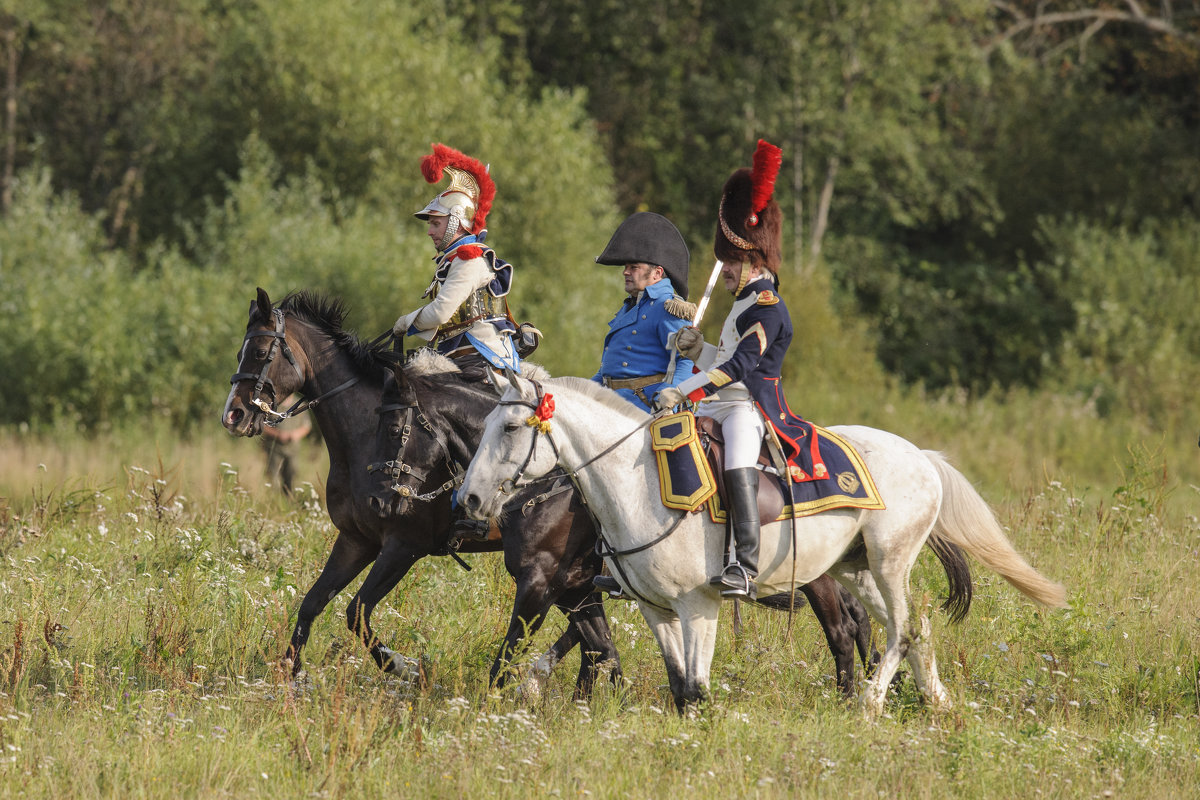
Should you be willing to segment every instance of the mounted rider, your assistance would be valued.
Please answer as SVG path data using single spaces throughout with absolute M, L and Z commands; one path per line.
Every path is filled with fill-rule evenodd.
M 781 159 L 780 149 L 760 139 L 752 167 L 737 169 L 724 184 L 713 246 L 726 288 L 733 293 L 735 301 L 724 323 L 718 345 L 705 344 L 700 330 L 690 326 L 677 336 L 680 352 L 695 361 L 699 369 L 676 387 L 665 387 L 656 398 L 658 408 L 674 407 L 684 401 L 703 402 L 696 412 L 721 421 L 726 445 L 724 466 L 736 556 L 710 583 L 721 586 L 724 597 L 754 597 L 756 593 L 759 529 L 757 461 L 768 422 L 786 457 L 791 483 L 828 477 L 811 425 L 792 413 L 782 392 L 781 367 L 794 332 L 789 314 L 777 292 L 781 250 L 781 211 L 772 194 Z M 796 462 L 802 448 L 811 467 L 806 471 Z
M 432 154 L 421 157 L 420 170 L 428 183 L 436 183 L 449 174 L 450 184 L 413 216 L 428 223 L 428 234 L 435 244 L 435 276 L 423 295 L 427 303 L 400 316 L 392 330 L 397 337 L 413 335 L 428 342 L 437 352 L 452 357 L 463 369 L 490 367 L 519 370 L 520 357 L 535 349 L 541 333 L 527 323 L 518 329 L 506 304 L 513 277 L 513 265 L 499 258 L 485 242 L 487 234 L 485 223 L 497 190 L 486 165 L 440 143 L 434 144 Z
M 688 288 L 689 252 L 680 231 L 665 217 L 654 212 L 637 212 L 623 221 L 596 262 L 603 265 L 622 266 L 627 297 L 609 324 L 599 368 L 592 380 L 614 390 L 623 397 L 649 413 L 654 395 L 664 386 L 677 384 L 691 373 L 692 365 L 688 359 L 677 359 L 673 378 L 668 383 L 673 351 L 669 345 L 677 331 L 688 325 L 695 313 L 695 306 L 687 302 Z

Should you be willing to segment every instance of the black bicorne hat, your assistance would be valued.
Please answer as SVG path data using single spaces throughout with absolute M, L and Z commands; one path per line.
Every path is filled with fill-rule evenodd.
M 602 254 L 595 259 L 596 263 L 607 265 L 622 266 L 628 263 L 646 263 L 662 266 L 677 295 L 684 299 L 688 297 L 689 252 L 682 236 L 676 227 L 665 216 L 652 212 L 637 212 L 625 219 L 614 233 Z

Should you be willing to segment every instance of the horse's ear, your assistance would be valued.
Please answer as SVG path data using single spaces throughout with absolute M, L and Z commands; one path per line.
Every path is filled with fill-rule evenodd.
M 506 366 L 504 371 L 512 387 L 519 392 L 521 391 L 521 386 L 519 382 L 517 373 L 511 368 Z
M 262 287 L 257 287 L 257 298 L 255 303 L 261 315 L 265 318 L 269 318 L 272 312 L 272 303 L 266 291 Z M 253 305 L 251 312 L 253 314 Z

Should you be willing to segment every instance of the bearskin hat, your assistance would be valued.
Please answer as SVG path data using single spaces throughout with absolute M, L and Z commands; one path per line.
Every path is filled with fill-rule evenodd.
M 782 162 L 782 150 L 760 138 L 754 155 L 752 168 L 739 168 L 729 177 L 723 188 L 714 243 L 714 252 L 717 259 L 726 262 L 749 262 L 757 265 L 774 275 L 778 274 L 782 258 L 782 212 L 773 195 L 776 178 Z

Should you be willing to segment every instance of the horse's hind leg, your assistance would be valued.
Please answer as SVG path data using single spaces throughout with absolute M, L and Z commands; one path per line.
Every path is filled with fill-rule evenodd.
M 854 652 L 857 627 L 853 619 L 843 613 L 843 603 L 840 595 L 841 587 L 830 577 L 824 575 L 800 588 L 807 598 L 812 609 L 825 634 L 827 642 L 834 660 L 837 684 L 844 698 L 853 697 L 855 676 Z
M 887 636 L 887 645 L 877 667 L 877 671 L 868 683 L 860 699 L 865 710 L 874 714 L 882 713 L 887 691 L 900 662 L 904 657 L 909 643 L 900 635 L 901 627 L 907 619 L 907 608 L 901 592 L 901 601 L 897 603 L 892 592 L 893 598 L 887 600 L 877 583 L 873 572 L 866 569 L 860 564 L 835 564 L 829 573 L 853 594 L 870 614 L 884 624 Z M 899 625 L 893 616 L 897 608 L 901 609 Z
M 378 545 L 349 537 L 344 531 L 338 535 L 320 575 L 305 595 L 299 609 L 296 623 L 285 658 L 290 661 L 293 677 L 301 671 L 300 654 L 309 637 L 312 623 L 334 597 L 341 591 L 375 558 L 379 551 Z
M 871 619 L 867 611 L 854 595 L 849 592 L 844 586 L 838 585 L 838 591 L 842 601 L 842 610 L 843 618 L 850 620 L 846 625 L 854 627 L 854 638 L 856 647 L 864 668 L 865 677 L 869 678 L 874 674 L 881 657 L 880 653 L 875 649 L 873 640 Z
M 930 620 L 923 612 L 919 617 L 919 629 L 909 632 L 910 645 L 907 656 L 915 680 L 919 689 L 930 704 L 936 707 L 948 707 L 950 703 L 949 696 L 938 675 L 935 655 L 933 651 Z
M 370 617 L 375 607 L 396 585 L 419 558 L 427 553 L 417 551 L 393 537 L 386 540 L 370 571 L 347 608 L 347 624 L 350 630 L 356 633 L 366 646 L 378 667 L 387 672 L 401 672 L 409 666 L 399 655 L 382 644 L 376 637 L 370 625 Z

